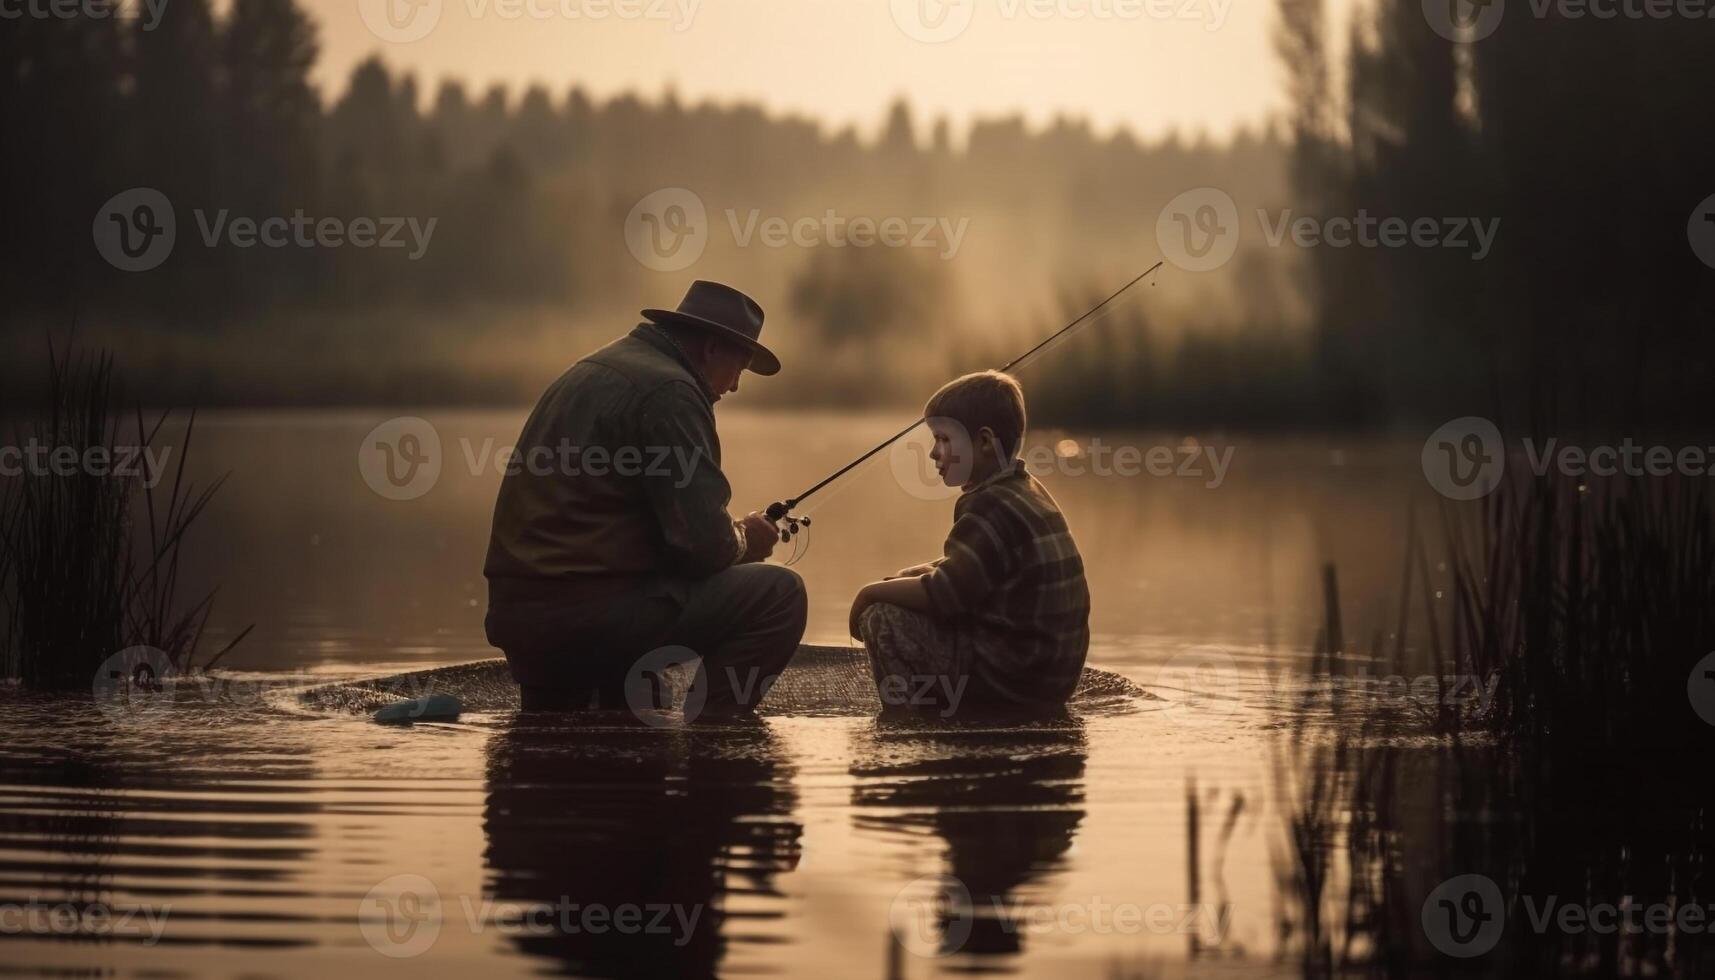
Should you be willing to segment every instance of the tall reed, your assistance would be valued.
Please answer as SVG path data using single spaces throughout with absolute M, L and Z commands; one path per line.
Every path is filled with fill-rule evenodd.
M 115 652 L 142 644 L 162 650 L 180 672 L 196 668 L 199 644 L 213 606 L 213 591 L 183 609 L 178 597 L 180 564 L 185 537 L 225 478 L 199 490 L 186 477 L 186 462 L 195 426 L 195 411 L 190 412 L 164 492 L 144 466 L 115 466 L 120 459 L 158 447 L 169 411 L 148 423 L 140 406 L 128 414 L 121 410 L 111 354 L 88 355 L 49 347 L 48 399 L 36 415 L 13 426 L 12 443 L 19 448 L 42 447 L 42 454 L 0 484 L 0 674 L 39 689 L 88 689 L 98 666 Z M 201 666 L 210 666 L 236 644 L 236 639 Z
M 1691 668 L 1715 646 L 1715 512 L 1706 484 L 1685 478 L 1621 477 L 1600 482 L 1529 475 L 1508 481 L 1479 505 L 1443 505 L 1435 538 L 1410 534 L 1393 643 L 1375 642 L 1377 657 L 1401 672 L 1495 680 L 1494 698 L 1486 712 L 1444 697 L 1427 712 L 1380 698 L 1348 699 L 1319 731 L 1301 709 L 1277 771 L 1287 840 L 1277 871 L 1306 976 L 1361 973 L 1399 977 L 1452 970 L 1471 975 L 1704 976 L 1715 963 L 1704 931 L 1671 929 L 1634 933 L 1530 927 L 1528 911 L 1550 900 L 1581 905 L 1708 906 L 1715 887 L 1707 858 L 1715 849 L 1715 787 L 1706 777 L 1715 734 L 1687 702 Z M 1500 945 L 1477 960 L 1455 961 L 1430 944 L 1419 919 L 1427 888 L 1464 873 L 1494 880 L 1506 902 L 1507 929 Z M 1318 642 L 1319 670 L 1338 672 L 1341 646 L 1337 591 L 1329 575 L 1327 624 Z M 1327 921 L 1327 910 L 1344 904 L 1343 921 Z

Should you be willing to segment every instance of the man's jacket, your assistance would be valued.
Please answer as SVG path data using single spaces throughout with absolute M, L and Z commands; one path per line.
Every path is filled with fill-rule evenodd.
M 504 476 L 496 505 L 485 569 L 492 601 L 555 599 L 578 601 L 619 594 L 650 580 L 706 577 L 729 567 L 741 558 L 745 543 L 727 511 L 732 491 L 720 467 L 720 449 L 712 410 L 713 395 L 666 333 L 643 323 L 629 334 L 580 360 L 548 388 L 527 420 Z

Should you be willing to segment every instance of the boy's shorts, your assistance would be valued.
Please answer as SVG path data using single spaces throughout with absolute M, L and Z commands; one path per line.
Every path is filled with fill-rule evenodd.
M 968 701 L 984 700 L 973 688 L 973 644 L 956 629 L 925 614 L 887 603 L 874 603 L 860 616 L 860 630 L 877 690 L 885 709 L 932 709 L 949 714 Z

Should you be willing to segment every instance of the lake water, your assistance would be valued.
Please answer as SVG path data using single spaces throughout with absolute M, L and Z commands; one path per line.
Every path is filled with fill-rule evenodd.
M 523 412 L 422 411 L 440 442 L 440 477 L 414 500 L 390 500 L 368 487 L 358 465 L 366 435 L 397 412 L 214 414 L 198 420 L 191 471 L 229 479 L 194 534 L 185 595 L 219 584 L 211 646 L 254 624 L 205 697 L 142 716 L 117 717 L 90 699 L 0 696 L 0 906 L 41 927 L 6 928 L 2 973 L 150 976 L 798 975 L 870 977 L 976 972 L 1063 976 L 1297 974 L 1281 930 L 1280 862 L 1286 843 L 1271 759 L 1280 745 L 1287 684 L 1270 672 L 1304 664 L 1323 616 L 1323 563 L 1336 562 L 1354 648 L 1392 622 L 1408 507 L 1427 500 L 1416 444 L 1349 440 L 1225 440 L 1214 434 L 1036 432 L 1033 443 L 1058 460 L 1042 477 L 1066 511 L 1086 561 L 1093 597 L 1091 664 L 1126 676 L 1161 698 L 1046 730 L 900 728 L 868 718 L 778 717 L 733 729 L 587 730 L 480 711 L 457 724 L 386 728 L 358 718 L 290 711 L 281 687 L 484 660 L 482 561 L 499 470 L 494 454 L 517 434 Z M 809 548 L 795 563 L 812 597 L 808 641 L 847 646 L 846 610 L 858 585 L 939 553 L 953 503 L 911 478 L 911 454 L 888 454 L 812 501 Z M 798 491 L 899 427 L 893 415 L 753 414 L 720 410 L 725 461 L 740 513 Z M 1103 447 L 1163 448 L 1186 474 L 1093 472 Z M 113 919 L 56 929 L 68 910 L 111 909 Z M 1213 658 L 1237 667 L 1211 675 L 1177 668 Z M 944 916 L 948 887 L 965 889 L 964 914 Z

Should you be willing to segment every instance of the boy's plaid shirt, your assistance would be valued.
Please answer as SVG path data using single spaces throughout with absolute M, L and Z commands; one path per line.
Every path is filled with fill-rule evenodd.
M 1090 600 L 1082 560 L 1062 513 L 1046 489 L 1016 458 L 1008 467 L 962 495 L 955 505 L 954 523 L 941 558 L 923 581 L 936 617 L 971 628 L 975 678 L 1005 700 L 1027 703 L 1063 703 L 1077 685 L 1088 649 Z

